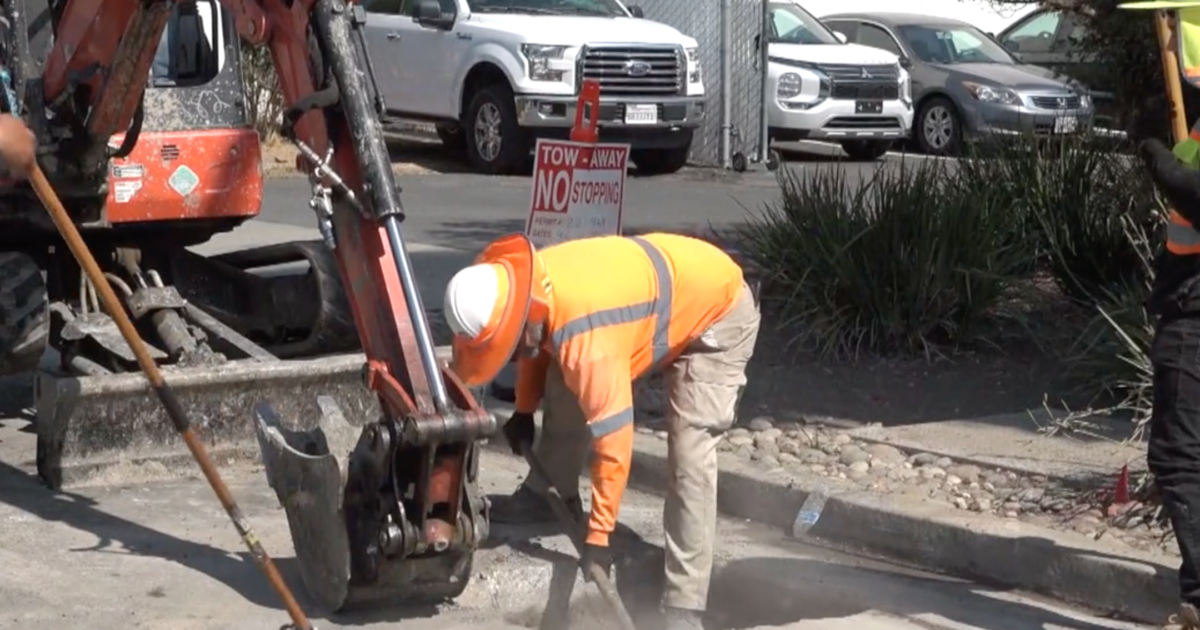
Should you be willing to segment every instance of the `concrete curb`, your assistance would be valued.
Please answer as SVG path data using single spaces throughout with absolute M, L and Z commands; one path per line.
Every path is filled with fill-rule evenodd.
M 1178 606 L 1175 569 L 1162 563 L 1163 559 L 1133 552 L 1119 556 L 1088 539 L 1015 521 L 977 515 L 914 500 L 903 502 L 859 491 L 847 482 L 833 483 L 823 478 L 762 471 L 732 456 L 720 454 L 719 510 L 723 513 L 791 531 L 793 520 L 810 493 L 821 492 L 828 496 L 818 520 L 807 535 L 836 546 L 938 572 L 1042 594 L 1115 616 L 1143 623 L 1159 623 Z M 636 442 L 630 484 L 661 495 L 669 480 L 666 441 L 640 434 Z

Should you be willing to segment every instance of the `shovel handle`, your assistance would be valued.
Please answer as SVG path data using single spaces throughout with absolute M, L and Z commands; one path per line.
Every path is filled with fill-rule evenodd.
M 548 499 L 550 506 L 566 530 L 579 555 L 582 556 L 585 544 L 580 535 L 578 519 L 567 506 L 565 501 L 540 462 L 533 453 L 530 445 L 525 445 L 521 451 L 533 474 L 545 481 L 548 488 Z M 607 574 L 599 566 L 591 565 L 588 577 L 596 586 L 623 630 L 636 630 L 636 627 Z
M 97 292 L 102 304 L 117 327 L 126 343 L 133 352 L 139 366 L 162 403 L 167 414 L 193 456 L 253 558 L 282 602 L 292 621 L 292 626 L 300 630 L 313 630 L 313 627 L 272 560 L 253 531 L 231 492 L 225 484 L 199 436 L 193 428 L 185 410 L 165 380 L 84 240 L 41 168 L 35 163 L 28 174 L 29 183 L 47 210 L 62 239 Z

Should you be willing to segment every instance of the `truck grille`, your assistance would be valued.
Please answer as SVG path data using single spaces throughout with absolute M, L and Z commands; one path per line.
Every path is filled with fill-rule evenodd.
M 628 46 L 585 47 L 581 57 L 581 78 L 599 81 L 602 96 L 675 96 L 683 91 L 686 69 L 681 49 L 672 47 Z
M 835 64 L 824 64 L 816 67 L 830 78 L 831 84 L 830 97 L 837 99 L 874 100 L 895 100 L 899 98 L 899 70 L 897 66 L 887 65 L 870 65 L 866 66 Z
M 1070 96 L 1065 95 L 1061 96 L 1034 96 L 1030 99 L 1036 107 L 1043 109 L 1075 109 L 1081 107 L 1081 98 L 1077 95 Z

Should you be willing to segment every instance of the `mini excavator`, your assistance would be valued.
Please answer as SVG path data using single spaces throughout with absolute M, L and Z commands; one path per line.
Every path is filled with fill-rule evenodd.
M 367 17 L 361 5 L 336 0 L 1 0 L 0 110 L 21 117 L 37 136 L 40 181 L 6 177 L 0 183 L 0 373 L 34 370 L 46 356 L 57 357 L 54 379 L 38 381 L 38 470 L 49 486 L 61 486 L 64 457 L 89 466 L 90 448 L 119 434 L 130 452 L 150 452 L 176 440 L 160 412 L 146 421 L 142 412 L 153 402 L 138 365 L 152 382 L 160 364 L 167 382 L 185 391 L 163 405 L 187 408 L 211 448 L 219 424 L 234 425 L 260 447 L 268 480 L 286 510 L 304 585 L 317 604 L 334 611 L 372 602 L 430 601 L 456 597 L 467 586 L 474 552 L 488 536 L 487 507 L 478 489 L 479 442 L 495 433 L 496 423 L 437 355 L 401 230 L 404 213 L 378 117 L 383 106 L 362 32 Z M 297 168 L 308 176 L 320 239 L 205 257 L 188 250 L 258 215 L 263 191 L 260 143 L 248 119 L 239 59 L 242 45 L 269 49 L 286 109 L 281 131 L 300 151 Z M 60 422 L 70 405 L 107 414 L 105 423 Z M 68 229 L 39 203 L 39 181 L 52 187 Z M 260 549 L 229 496 L 217 492 L 250 549 Z M 269 276 L 254 270 L 299 261 L 310 264 L 305 274 Z M 354 364 L 353 383 L 312 366 Z M 440 12 L 437 1 L 419 0 L 413 14 Z M 42 398 L 53 394 L 55 411 L 43 414 Z M 192 449 L 216 489 L 209 463 Z M 73 233 L 97 262 L 87 264 Z M 100 305 L 120 302 L 121 317 Z M 84 389 L 99 395 L 67 401 Z M 103 274 L 101 299 L 93 280 Z M 175 424 L 188 441 L 192 429 Z

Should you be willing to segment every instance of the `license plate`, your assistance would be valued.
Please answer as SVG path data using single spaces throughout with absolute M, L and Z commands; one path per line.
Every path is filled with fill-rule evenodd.
M 653 104 L 627 104 L 625 110 L 625 123 L 632 125 L 656 124 L 658 122 L 657 105 Z
M 1077 119 L 1073 117 L 1059 117 L 1055 119 L 1054 128 L 1054 134 L 1065 134 L 1074 133 L 1077 128 Z
M 883 105 L 883 101 L 856 101 L 856 114 L 877 114 L 882 113 Z

